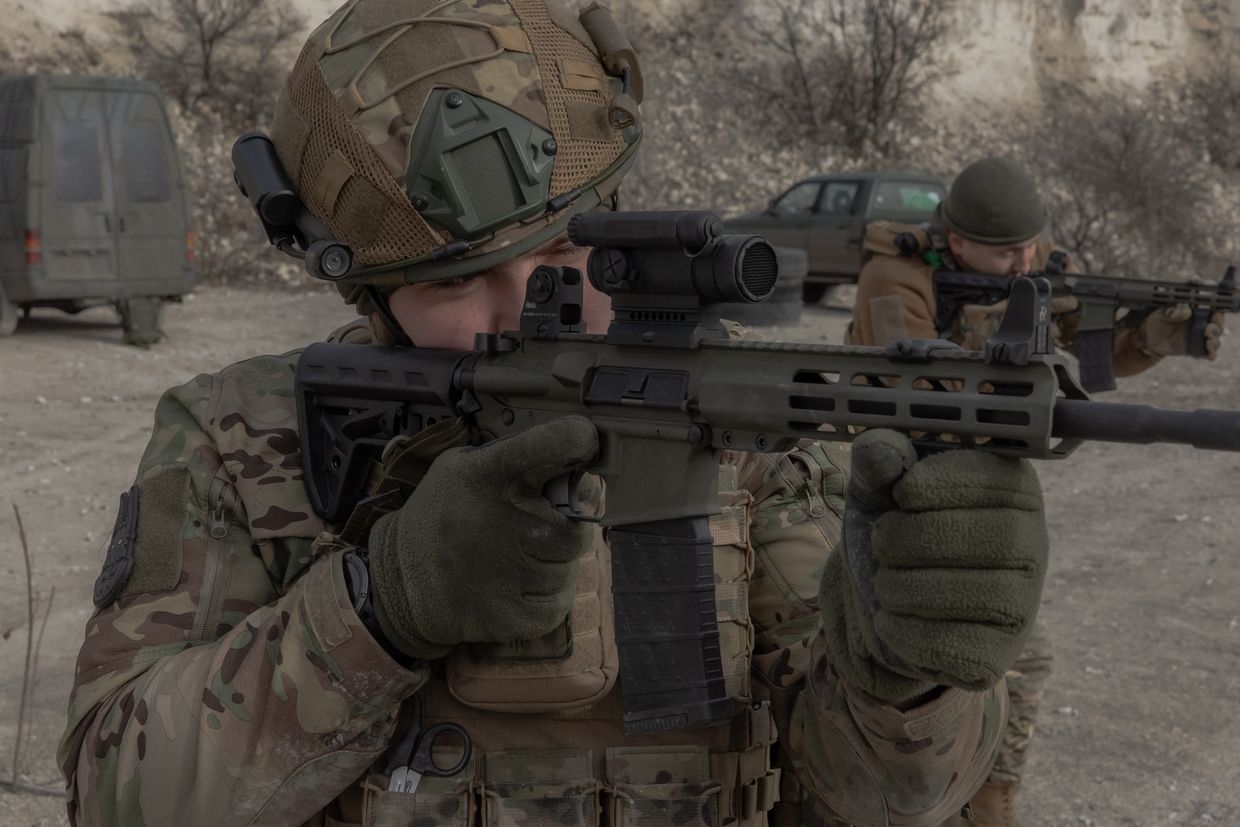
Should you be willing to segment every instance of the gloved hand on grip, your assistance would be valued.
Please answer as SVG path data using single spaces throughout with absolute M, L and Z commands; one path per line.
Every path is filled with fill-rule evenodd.
M 820 586 L 820 607 L 830 662 L 846 682 L 890 704 L 910 701 L 942 684 L 979 692 L 996 684 L 1015 660 L 1037 614 L 1047 564 L 1048 542 L 1040 485 L 1031 464 L 971 449 L 950 450 L 919 460 L 909 439 L 894 431 L 871 428 L 853 443 L 843 537 L 830 557 Z
M 955 328 L 951 338 L 967 350 L 983 351 L 987 343 L 997 332 L 1010 303 L 1005 299 L 991 305 L 964 305 L 953 322 Z M 1064 336 L 1073 336 L 1079 320 L 1079 300 L 1073 295 L 1058 295 L 1051 298 L 1051 311 L 1055 321 Z
M 598 436 L 592 424 L 583 417 L 566 417 L 481 446 L 451 449 L 440 455 L 402 508 L 379 519 L 371 531 L 369 552 L 374 603 L 383 634 L 400 650 L 419 658 L 441 657 L 458 643 L 535 639 L 553 630 L 567 615 L 573 603 L 579 558 L 590 548 L 595 533 L 591 524 L 572 522 L 541 495 L 547 481 L 590 463 L 598 452 Z
M 1141 322 L 1136 333 L 1136 344 L 1144 352 L 1152 356 L 1177 356 L 1189 354 L 1193 323 L 1193 309 L 1187 305 L 1181 304 L 1163 308 L 1147 315 Z M 1204 328 L 1204 357 L 1212 360 L 1216 359 L 1224 330 L 1224 318 L 1222 312 L 1213 312 Z

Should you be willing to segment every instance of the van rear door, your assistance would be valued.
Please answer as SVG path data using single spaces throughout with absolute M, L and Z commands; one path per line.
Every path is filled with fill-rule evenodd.
M 45 183 L 37 226 L 29 228 L 41 234 L 47 280 L 54 282 L 107 282 L 115 279 L 114 204 L 113 183 L 107 143 L 107 121 L 100 92 L 88 89 L 53 88 L 46 97 L 43 106 L 44 132 L 42 170 Z
M 112 91 L 105 94 L 111 150 L 115 165 L 117 223 L 116 234 L 118 273 L 127 294 L 167 294 L 184 292 L 174 288 L 186 274 L 186 250 L 188 218 L 180 173 L 164 111 L 154 94 L 138 91 Z

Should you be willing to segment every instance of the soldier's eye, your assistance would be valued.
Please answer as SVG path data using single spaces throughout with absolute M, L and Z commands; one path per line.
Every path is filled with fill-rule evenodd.
M 438 291 L 448 291 L 460 288 L 471 281 L 475 277 L 471 276 L 463 276 L 450 279 L 440 280 L 429 283 L 430 289 Z

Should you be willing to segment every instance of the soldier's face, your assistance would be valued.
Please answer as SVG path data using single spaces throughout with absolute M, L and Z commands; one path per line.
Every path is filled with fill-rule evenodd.
M 1009 245 L 987 245 L 967 239 L 949 232 L 949 245 L 953 254 L 963 269 L 983 273 L 1001 276 L 1024 275 L 1030 272 L 1035 259 L 1038 239 L 1036 237 L 1027 242 Z
M 531 253 L 469 277 L 445 281 L 406 285 L 391 293 L 389 304 L 393 314 L 411 340 L 420 347 L 471 350 L 476 333 L 518 329 L 528 276 L 538 265 L 571 266 L 585 273 L 589 250 L 572 244 L 562 234 Z M 585 278 L 583 286 L 583 312 L 588 332 L 604 333 L 611 320 L 610 299 L 599 292 Z

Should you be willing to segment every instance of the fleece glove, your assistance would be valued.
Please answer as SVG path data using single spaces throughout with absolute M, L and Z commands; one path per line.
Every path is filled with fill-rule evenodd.
M 438 456 L 402 508 L 379 519 L 371 530 L 369 552 L 376 613 L 383 632 L 398 649 L 417 658 L 441 657 L 457 644 L 535 639 L 555 629 L 569 613 L 574 597 L 579 558 L 590 548 L 595 533 L 591 525 L 570 521 L 541 494 L 548 481 L 592 462 L 598 451 L 598 434 L 587 419 L 569 416 L 478 447 L 453 448 Z
M 1037 614 L 1047 563 L 1048 540 L 1039 482 L 1031 464 L 976 450 L 952 450 L 919 459 L 910 441 L 895 431 L 874 429 L 865 432 L 853 444 L 843 537 L 829 559 L 821 584 L 820 605 L 830 661 L 847 682 L 888 703 L 905 703 L 944 684 L 978 692 L 993 687 L 1014 662 Z

